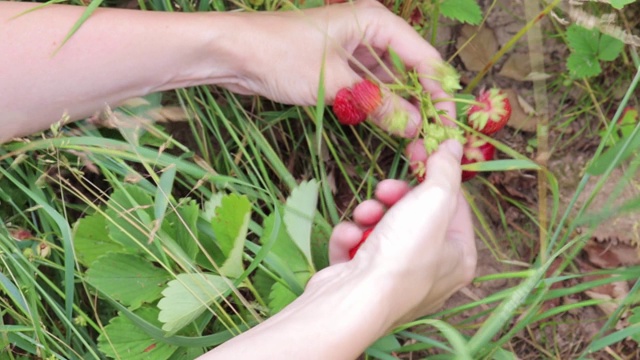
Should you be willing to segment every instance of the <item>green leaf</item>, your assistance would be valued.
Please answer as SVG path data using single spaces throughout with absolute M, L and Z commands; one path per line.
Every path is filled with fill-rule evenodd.
M 146 259 L 139 256 L 119 253 L 109 253 L 95 260 L 87 272 L 87 282 L 110 297 L 133 309 L 138 308 L 144 303 L 151 303 L 160 297 L 164 284 L 171 278 L 164 270 L 156 267 Z
M 241 275 L 243 271 L 242 258 L 244 243 L 246 239 L 251 212 L 251 204 L 246 196 L 239 196 L 235 194 L 231 194 L 223 197 L 220 205 L 216 210 L 216 215 L 212 220 L 211 224 L 219 245 L 226 259 L 224 263 L 220 268 L 220 273 L 225 276 L 235 278 Z
M 463 165 L 462 168 L 463 170 L 472 171 L 499 171 L 522 170 L 539 170 L 540 166 L 534 162 L 530 160 L 526 159 L 505 159 L 503 160 L 497 160 L 482 162 L 472 163 Z
M 306 257 L 308 264 L 312 265 L 311 244 L 311 230 L 317 205 L 318 193 L 318 182 L 313 181 L 303 182 L 292 191 L 291 195 L 287 198 L 284 214 L 284 222 L 288 233 L 293 241 L 299 248 Z
M 483 16 L 481 9 L 476 0 L 443 0 L 440 5 L 440 13 L 444 16 L 451 19 L 457 20 L 463 23 L 467 23 L 477 25 L 481 23 Z
M 125 252 L 126 250 L 121 244 L 112 240 L 107 233 L 107 220 L 103 214 L 99 213 L 95 213 L 81 219 L 76 222 L 73 235 L 74 241 L 74 248 L 78 261 L 84 265 L 89 266 L 99 257 L 107 253 L 116 252 Z
M 602 175 L 612 163 L 622 149 L 626 141 L 620 141 L 603 153 L 596 159 L 592 163 L 587 169 L 586 172 L 591 175 Z M 623 161 L 640 149 L 640 130 L 630 141 L 629 145 L 621 155 L 614 167 L 619 165 Z
M 637 0 L 610 0 L 610 3 L 612 7 L 619 10 L 623 8 L 624 6 L 632 3 L 636 1 Z
M 600 65 L 598 61 L 595 57 L 589 56 L 582 54 L 573 53 L 568 56 L 567 62 L 567 66 L 569 70 L 572 77 L 576 78 L 580 78 L 591 77 L 596 76 L 600 74 L 602 70 Z
M 298 296 L 289 288 L 284 284 L 280 282 L 275 282 L 271 288 L 271 291 L 269 295 L 269 301 L 268 305 L 272 315 L 276 314 L 287 306 L 295 300 Z M 310 279 L 311 275 L 309 272 L 304 272 L 296 274 L 296 278 L 304 285 Z
M 220 206 L 222 199 L 224 195 L 223 193 L 216 193 L 211 195 L 211 198 L 205 202 L 204 207 L 203 216 L 207 221 L 211 221 L 215 216 L 217 207 Z
M 598 55 L 599 59 L 603 61 L 613 61 L 619 56 L 622 51 L 624 47 L 624 43 L 618 39 L 617 39 L 606 34 L 602 34 L 599 44 Z
M 143 331 L 128 318 L 120 313 L 119 315 L 113 318 L 100 334 L 98 338 L 98 349 L 111 358 L 138 360 L 138 359 L 161 360 L 169 359 L 174 354 L 178 348 L 177 346 L 164 343 L 154 339 Z M 159 310 L 155 308 L 144 307 L 134 312 L 134 313 L 150 323 L 159 326 L 158 317 Z
M 596 29 L 587 29 L 581 26 L 573 24 L 568 27 L 566 33 L 568 45 L 573 52 L 581 54 L 588 54 L 594 56 L 598 53 L 599 39 L 599 31 Z
M 167 208 L 171 198 L 171 194 L 176 174 L 176 166 L 172 164 L 165 168 L 160 177 L 159 183 L 156 191 L 154 209 L 154 214 L 156 221 L 161 221 L 164 217 Z
M 164 220 L 162 224 L 162 230 L 175 241 L 188 257 L 189 259 L 194 260 L 199 250 L 197 242 L 199 238 L 197 225 L 199 214 L 199 206 L 193 199 L 183 199 L 176 208 L 177 212 L 171 211 L 164 216 Z
M 309 270 L 309 266 L 307 261 L 298 246 L 293 241 L 288 234 L 283 223 L 276 224 L 276 214 L 272 213 L 264 220 L 263 227 L 264 227 L 263 234 L 260 239 L 261 244 L 266 245 L 270 242 L 273 236 L 275 236 L 275 240 L 270 249 L 270 255 L 278 257 L 284 265 L 293 272 L 301 272 Z
M 134 186 L 125 186 L 124 188 L 115 190 L 107 204 L 107 208 L 106 212 L 109 221 L 107 226 L 110 237 L 115 241 L 121 244 L 126 248 L 142 253 L 144 247 L 147 247 L 151 236 L 151 227 L 153 216 L 153 203 L 151 198 L 145 191 L 138 187 Z
M 230 289 L 233 284 L 218 275 L 206 274 L 178 274 L 176 279 L 169 282 L 167 287 L 162 293 L 163 298 L 159 301 L 158 306 L 160 313 L 157 319 L 163 323 L 162 329 L 168 332 L 167 336 L 171 336 L 184 327 L 193 321 L 205 311 L 211 304 L 227 295 Z

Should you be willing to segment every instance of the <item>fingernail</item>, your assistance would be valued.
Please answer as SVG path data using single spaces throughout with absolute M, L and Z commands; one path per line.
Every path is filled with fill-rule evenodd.
M 407 129 L 407 137 L 413 137 L 417 135 L 418 130 L 420 127 L 422 120 L 420 114 L 412 111 L 410 111 L 409 114 L 409 119 Z
M 462 157 L 463 152 L 463 148 L 461 143 L 455 140 L 451 139 L 448 140 L 441 144 L 441 146 L 455 156 L 459 161 Z

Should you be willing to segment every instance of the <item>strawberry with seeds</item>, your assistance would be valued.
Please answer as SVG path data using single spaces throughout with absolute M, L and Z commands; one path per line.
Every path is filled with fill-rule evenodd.
M 333 110 L 339 122 L 344 125 L 356 125 L 366 120 L 367 116 L 374 112 L 378 108 L 382 102 L 382 97 L 380 89 L 377 85 L 369 80 L 364 80 L 354 85 L 352 88 L 344 88 L 338 91 L 335 98 L 333 106 Z
M 475 100 L 479 103 L 469 107 L 467 112 L 469 125 L 478 131 L 486 135 L 491 135 L 503 128 L 509 120 L 511 113 L 511 106 L 506 93 L 496 87 L 488 90 L 482 90 Z

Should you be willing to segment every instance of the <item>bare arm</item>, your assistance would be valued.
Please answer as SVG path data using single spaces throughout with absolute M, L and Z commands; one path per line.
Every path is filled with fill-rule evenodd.
M 440 55 L 405 22 L 375 1 L 360 0 L 355 4 L 343 4 L 301 11 L 245 13 L 171 13 L 101 8 L 94 12 L 64 46 L 59 46 L 85 8 L 65 5 L 53 5 L 21 15 L 34 4 L 0 1 L 0 130 L 0 142 L 47 128 L 66 114 L 73 120 L 84 118 L 107 105 L 116 106 L 125 100 L 158 91 L 205 84 L 221 85 L 236 93 L 260 95 L 285 104 L 311 105 L 316 103 L 321 70 L 324 65 L 324 84 L 327 103 L 331 104 L 338 89 L 353 85 L 372 73 L 383 81 L 389 80 L 383 66 L 366 49 L 373 48 L 382 58 L 391 46 L 410 68 L 433 76 L 433 66 L 441 61 Z M 407 128 L 398 134 L 414 137 L 422 120 L 418 109 L 411 102 L 385 91 L 383 103 L 370 119 L 385 128 L 385 119 L 400 112 L 406 113 L 410 120 Z M 425 77 L 424 88 L 436 98 L 447 97 L 439 83 Z M 437 106 L 454 114 L 454 105 L 449 102 L 440 102 Z
M 0 129 L 0 142 L 49 127 L 66 113 L 74 120 L 90 115 L 107 104 L 116 105 L 124 100 L 162 90 L 207 83 L 231 83 L 236 81 L 240 64 L 232 46 L 234 32 L 227 33 L 224 29 L 231 28 L 232 17 L 219 14 L 174 14 L 111 9 L 98 9 L 70 40 L 55 53 L 67 33 L 85 8 L 72 6 L 52 6 L 16 17 L 34 4 L 11 2 L 2 2 L 0 6 L 0 65 Z

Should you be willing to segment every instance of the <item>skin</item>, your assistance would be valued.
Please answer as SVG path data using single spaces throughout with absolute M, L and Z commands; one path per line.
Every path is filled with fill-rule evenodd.
M 62 48 L 60 43 L 84 9 L 60 4 L 22 15 L 33 3 L 0 2 L 0 54 L 0 143 L 45 129 L 64 118 L 67 122 L 87 117 L 109 106 L 114 107 L 126 100 L 159 91 L 206 84 L 217 85 L 241 94 L 258 95 L 287 104 L 316 105 L 318 84 L 323 81 L 327 105 L 332 103 L 337 91 L 370 76 L 383 83 L 394 81 L 383 65 L 388 62 L 387 48 L 392 47 L 406 65 L 422 74 L 422 86 L 436 98 L 449 97 L 431 77 L 441 55 L 401 19 L 373 0 L 307 10 L 272 13 L 165 13 L 99 8 Z M 230 359 L 352 359 L 395 325 L 435 311 L 451 294 L 472 280 L 476 260 L 471 217 L 460 190 L 460 144 L 450 140 L 428 159 L 418 140 L 407 147 L 407 155 L 412 164 L 427 163 L 427 180 L 413 189 L 401 181 L 389 180 L 379 183 L 375 199 L 365 201 L 354 210 L 354 221 L 337 224 L 330 239 L 331 266 L 314 275 L 300 298 L 278 314 L 206 354 L 201 358 Z M 423 120 L 413 104 L 386 91 L 383 86 L 383 103 L 370 120 L 384 128 L 392 114 L 405 114 L 410 121 L 400 135 L 414 138 Z M 358 242 L 365 227 L 376 227 L 353 260 L 348 262 L 348 250 Z M 440 101 L 437 106 L 455 117 L 454 104 Z

